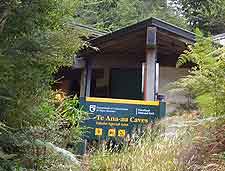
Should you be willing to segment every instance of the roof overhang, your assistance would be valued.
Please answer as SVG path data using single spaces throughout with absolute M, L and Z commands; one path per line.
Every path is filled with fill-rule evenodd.
M 148 19 L 130 26 L 123 28 L 118 30 L 98 37 L 91 40 L 90 39 L 90 43 L 98 44 L 103 42 L 112 40 L 113 39 L 120 38 L 120 37 L 133 32 L 138 32 L 136 31 L 140 30 L 146 29 L 146 27 L 156 27 L 158 30 L 170 33 L 178 37 L 177 38 L 186 42 L 192 43 L 195 42 L 195 34 L 182 28 L 178 27 L 174 25 L 159 19 L 153 17 Z
M 90 46 L 88 49 L 83 49 L 79 56 L 86 58 L 105 57 L 102 59 L 107 59 L 107 57 L 129 57 L 129 59 L 134 59 L 138 57 L 141 60 L 145 59 L 146 46 L 146 42 L 147 28 L 150 27 L 155 27 L 157 31 L 156 35 L 157 39 L 157 56 L 160 61 L 162 65 L 175 66 L 178 58 L 182 52 L 186 49 L 188 44 L 193 44 L 195 41 L 195 35 L 194 33 L 181 28 L 161 20 L 156 18 L 151 18 L 138 23 L 118 30 L 89 40 Z

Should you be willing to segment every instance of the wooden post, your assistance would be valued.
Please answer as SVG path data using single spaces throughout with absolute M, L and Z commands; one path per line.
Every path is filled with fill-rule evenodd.
M 92 71 L 92 63 L 90 59 L 88 60 L 86 60 L 84 69 L 82 70 L 81 75 L 81 84 L 80 93 L 81 97 L 90 97 L 91 91 L 91 87 Z
M 147 28 L 146 47 L 146 66 L 145 79 L 144 98 L 146 101 L 153 100 L 157 100 L 155 99 L 156 89 L 156 61 L 157 57 L 156 40 L 156 31 L 157 31 L 155 27 L 149 27 Z
M 85 66 L 82 70 L 81 72 L 81 76 L 80 91 L 80 95 L 81 97 L 85 97 L 86 96 L 85 91 L 86 93 L 86 83 L 87 73 L 86 64 Z
M 156 82 L 155 91 L 155 95 L 159 95 L 158 94 L 159 92 L 159 79 L 160 69 L 160 65 L 158 61 L 156 63 Z M 156 96 L 154 97 L 157 98 Z
M 86 64 L 87 66 L 86 65 L 87 71 L 86 86 L 86 95 L 85 93 L 86 97 L 90 97 L 91 93 L 91 86 L 92 72 L 92 62 L 89 58 Z

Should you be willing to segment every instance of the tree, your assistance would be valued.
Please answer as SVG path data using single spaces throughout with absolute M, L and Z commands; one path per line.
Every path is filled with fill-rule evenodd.
M 26 170 L 18 167 L 36 167 L 36 170 L 45 170 L 49 167 L 53 170 L 58 170 L 60 166 L 65 170 L 65 165 L 60 165 L 60 159 L 52 158 L 53 152 L 45 149 L 47 143 L 54 147 L 57 145 L 56 149 L 65 148 L 68 144 L 77 140 L 82 132 L 79 123 L 86 115 L 78 107 L 78 100 L 74 98 L 64 100 L 62 103 L 56 102 L 55 97 L 56 92 L 51 89 L 54 82 L 54 75 L 61 67 L 73 65 L 74 56 L 82 46 L 82 41 L 80 37 L 86 36 L 86 34 L 71 28 L 69 22 L 73 20 L 74 10 L 77 2 L 73 0 L 63 0 L 59 1 L 55 0 L 6 0 L 0 2 L 0 101 L 0 170 Z M 71 167 L 66 170 L 72 170 Z
M 61 67 L 71 65 L 75 54 L 81 46 L 80 32 L 68 27 L 66 23 L 72 18 L 76 2 L 67 0 L 62 1 L 48 0 L 36 0 L 32 1 L 26 0 L 9 0 L 0 3 L 2 8 L 9 12 L 3 12 L 1 19 L 5 20 L 1 24 L 2 31 L 0 35 L 0 87 L 0 103 L 1 121 L 6 122 L 7 126 L 20 127 L 26 123 L 32 124 L 43 121 L 41 119 L 37 119 L 39 106 L 42 102 L 48 100 L 52 94 L 51 89 L 51 85 L 53 82 L 53 75 Z
M 91 25 L 99 29 L 102 29 L 107 28 L 111 29 L 110 26 L 115 20 L 116 15 L 115 14 L 115 9 L 117 5 L 117 0 L 80 0 L 78 5 L 77 8 L 75 15 L 75 19 L 77 22 L 89 25 Z
M 160 18 L 177 25 L 186 28 L 186 23 L 183 17 L 176 14 L 171 6 L 167 6 L 167 1 L 165 0 L 119 0 L 81 0 L 78 6 L 78 9 L 75 17 L 76 21 L 85 24 L 93 26 L 101 30 L 107 30 L 112 31 L 131 24 L 141 21 L 150 17 L 156 17 Z
M 175 0 L 174 3 L 180 12 L 180 13 L 186 17 L 188 21 L 190 26 L 194 29 L 198 27 L 206 33 L 210 32 L 212 34 L 217 34 L 225 32 L 225 1 L 223 0 Z

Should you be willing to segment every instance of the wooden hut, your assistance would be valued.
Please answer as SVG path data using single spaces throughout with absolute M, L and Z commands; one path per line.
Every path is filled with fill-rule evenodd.
M 167 112 L 173 112 L 180 103 L 185 103 L 186 99 L 181 95 L 172 95 L 166 91 L 168 84 L 175 81 L 188 73 L 188 67 L 180 68 L 176 68 L 176 63 L 178 58 L 187 47 L 188 44 L 193 44 L 195 41 L 195 36 L 193 32 L 188 31 L 166 22 L 155 18 L 151 18 L 138 23 L 118 30 L 110 33 L 95 33 L 95 36 L 90 38 L 89 41 L 90 46 L 79 53 L 72 68 L 63 72 L 64 79 L 59 87 L 69 94 L 78 94 L 79 96 L 124 99 L 130 99 L 150 101 L 155 101 L 162 97 L 161 95 L 165 96 L 167 103 Z

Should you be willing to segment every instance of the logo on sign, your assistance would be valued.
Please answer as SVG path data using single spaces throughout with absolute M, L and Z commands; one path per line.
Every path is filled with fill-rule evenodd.
M 96 110 L 96 105 L 90 105 L 89 108 L 90 113 L 91 112 L 95 112 Z

